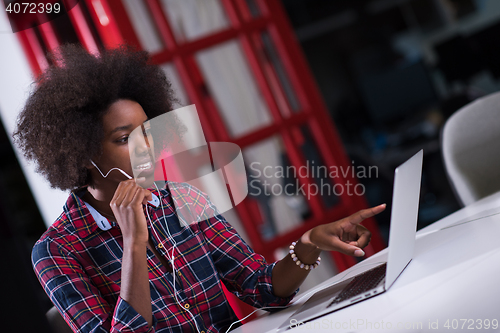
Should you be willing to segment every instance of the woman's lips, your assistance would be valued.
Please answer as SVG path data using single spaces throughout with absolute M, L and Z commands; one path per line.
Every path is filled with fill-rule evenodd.
M 134 170 L 142 171 L 146 171 L 152 169 L 153 165 L 154 164 L 150 161 L 134 166 Z
M 133 168 L 134 174 L 136 178 L 141 177 L 146 177 L 154 173 L 154 164 L 150 161 L 148 161 L 143 163 L 135 165 Z

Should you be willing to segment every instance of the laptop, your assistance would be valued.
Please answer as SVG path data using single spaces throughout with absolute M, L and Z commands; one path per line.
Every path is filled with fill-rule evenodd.
M 305 323 L 325 315 L 383 293 L 389 289 L 407 266 L 411 260 L 414 252 L 421 179 L 423 155 L 423 150 L 420 151 L 396 169 L 394 183 L 392 208 L 387 261 L 360 274 L 334 284 L 317 292 L 298 310 L 279 327 L 278 332 L 283 332 L 290 328 L 291 323 Z

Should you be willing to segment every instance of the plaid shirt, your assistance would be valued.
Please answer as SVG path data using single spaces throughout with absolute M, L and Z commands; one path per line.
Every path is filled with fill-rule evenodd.
M 151 221 L 148 225 L 150 236 L 158 252 L 164 257 L 171 253 L 175 241 L 175 289 L 179 304 L 174 297 L 173 274 L 167 271 L 149 248 L 147 252 L 153 323 L 149 329 L 145 319 L 120 297 L 121 269 L 121 260 L 123 253 L 123 241 L 121 232 L 116 223 L 108 230 L 99 227 L 94 218 L 96 211 L 90 212 L 88 206 L 73 192 L 65 204 L 63 213 L 34 246 L 32 254 L 32 261 L 35 272 L 45 291 L 74 332 L 196 332 L 196 326 L 186 309 L 193 314 L 200 332 L 222 332 L 237 319 L 223 292 L 222 283 L 242 300 L 256 307 L 287 305 L 293 296 L 282 298 L 274 296 L 271 280 L 272 269 L 275 263 L 267 265 L 263 257 L 255 253 L 220 214 L 183 227 L 174 209 L 172 194 L 175 200 L 180 200 L 193 209 L 201 212 L 215 208 L 203 193 L 186 184 L 177 183 L 174 187 L 170 182 L 168 188 L 162 189 L 158 206 L 146 205 Z M 157 199 L 158 192 L 152 192 Z

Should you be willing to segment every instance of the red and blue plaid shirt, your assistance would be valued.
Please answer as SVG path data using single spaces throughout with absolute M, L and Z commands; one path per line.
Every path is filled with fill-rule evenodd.
M 271 279 L 274 264 L 268 265 L 262 256 L 255 253 L 220 214 L 185 227 L 180 224 L 174 206 L 171 193 L 195 210 L 202 211 L 216 209 L 203 193 L 186 184 L 178 184 L 174 187 L 169 186 L 153 194 L 160 197 L 158 207 L 149 204 L 146 208 L 152 221 L 148 223 L 150 236 L 158 252 L 168 258 L 175 242 L 175 287 L 178 303 L 174 296 L 173 274 L 166 270 L 152 251 L 148 249 L 147 253 L 153 322 L 152 326 L 148 327 L 146 320 L 120 297 L 121 269 L 121 260 L 123 253 L 123 241 L 121 232 L 116 224 L 109 230 L 102 230 L 97 224 L 85 202 L 74 192 L 69 196 L 62 214 L 34 246 L 32 256 L 34 270 L 45 291 L 74 332 L 196 332 L 195 319 L 199 331 L 210 332 L 225 331 L 229 325 L 237 319 L 223 292 L 222 283 L 242 300 L 256 307 L 287 305 L 293 296 L 282 298 L 274 296 Z M 194 315 L 193 319 L 186 309 Z

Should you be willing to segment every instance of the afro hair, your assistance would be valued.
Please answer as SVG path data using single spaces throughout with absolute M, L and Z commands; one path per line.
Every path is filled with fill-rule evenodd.
M 35 162 L 37 171 L 46 177 L 52 186 L 64 190 L 72 190 L 90 184 L 90 174 L 87 168 L 90 158 L 100 155 L 103 136 L 101 119 L 111 104 L 121 99 L 133 100 L 141 105 L 149 119 L 170 111 L 176 101 L 173 94 L 170 83 L 159 66 L 151 64 L 148 54 L 143 51 L 137 51 L 127 46 L 102 51 L 98 56 L 90 54 L 79 45 L 68 44 L 61 47 L 49 57 L 52 65 L 34 81 L 35 86 L 18 118 L 16 131 L 13 135 L 14 141 L 22 150 L 26 158 Z

